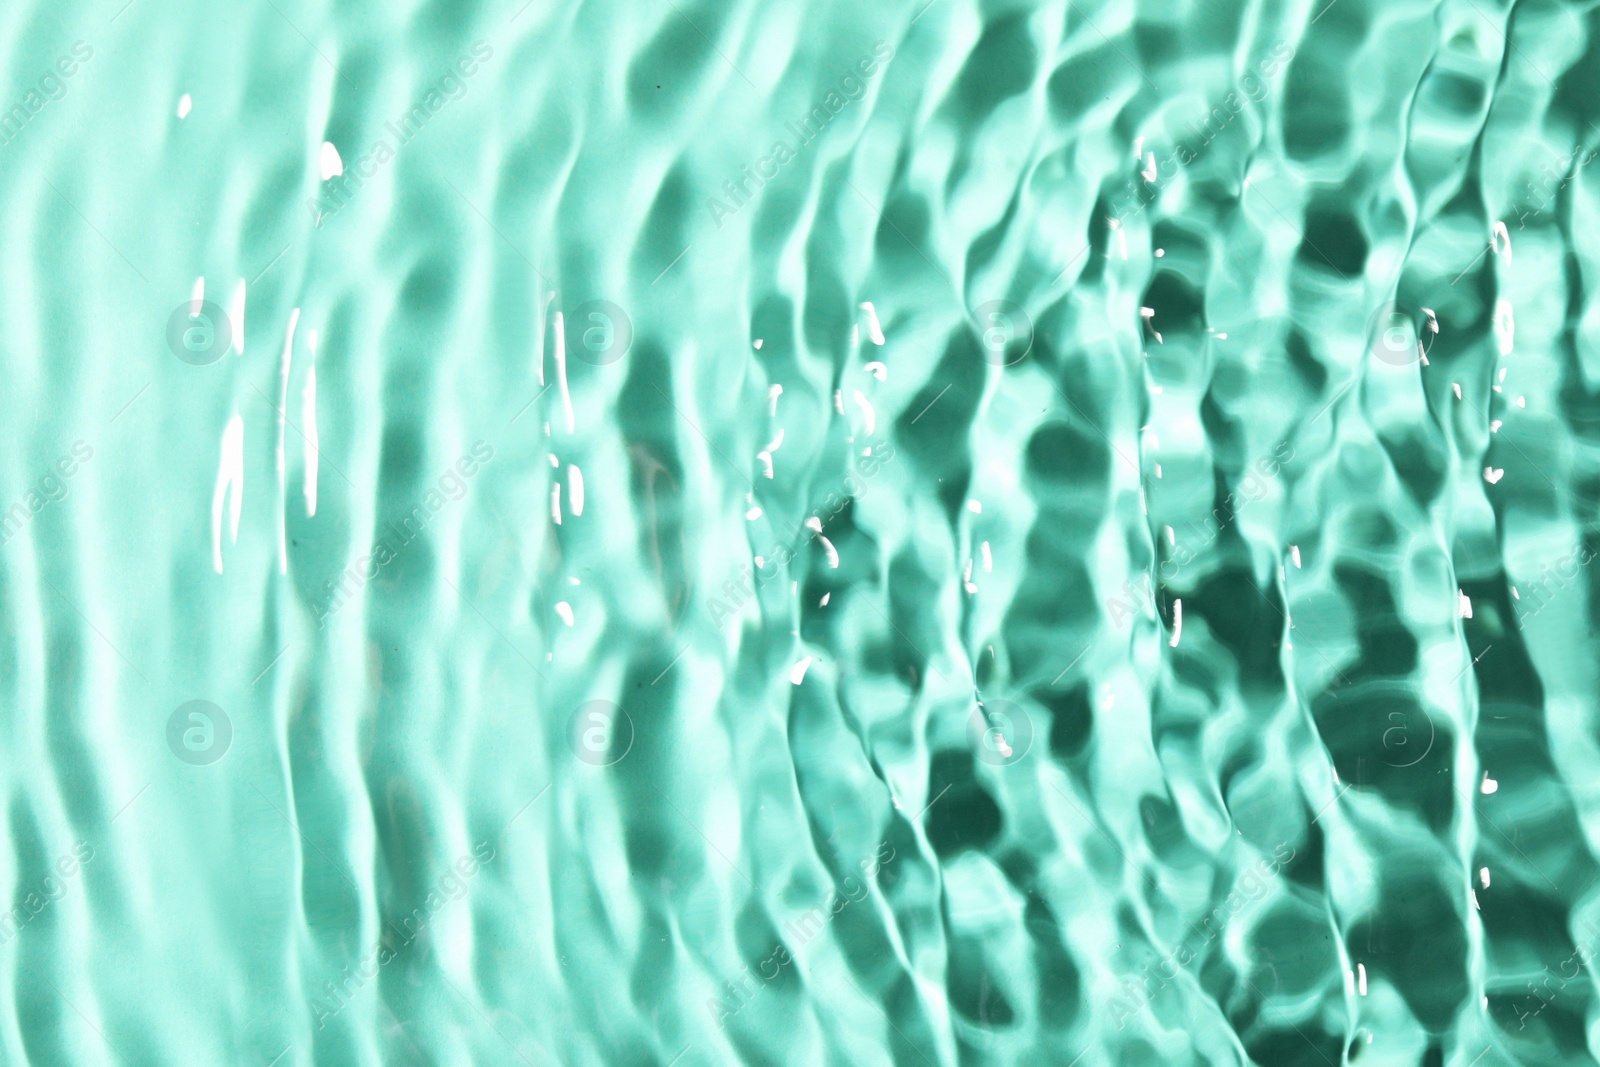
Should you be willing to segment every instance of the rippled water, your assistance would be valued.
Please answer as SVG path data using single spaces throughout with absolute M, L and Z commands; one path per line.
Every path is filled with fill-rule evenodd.
M 0 916 L 0 1064 L 1052 1065 L 1593 1064 L 1600 1041 L 1595 597 L 1600 477 L 1593 125 L 1600 27 L 1593 5 L 1315 1 L 1311 5 L 642 3 L 214 4 L 116 0 L 0 12 L 3 355 L 0 562 L 9 916 Z

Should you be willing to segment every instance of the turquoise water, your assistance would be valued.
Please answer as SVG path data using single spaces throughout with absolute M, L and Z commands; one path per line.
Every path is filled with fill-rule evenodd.
M 0 582 L 8 914 L 0 917 L 0 1064 L 1065 1065 L 1586 1065 L 1600 1048 L 1595 586 L 1597 457 L 1594 112 L 1599 24 L 1592 5 L 1452 3 L 807 5 L 734 3 L 194 4 L 17 5 L 0 15 L 3 353 Z

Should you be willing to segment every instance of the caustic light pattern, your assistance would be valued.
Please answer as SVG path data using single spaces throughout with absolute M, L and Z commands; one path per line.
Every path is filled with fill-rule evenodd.
M 1559 1067 L 1600 1063 L 1600 667 L 1594 558 L 1600 551 L 1599 12 L 1591 2 L 1324 0 L 1301 4 L 921 0 L 872 4 L 508 0 L 22 3 L 1 10 L 0 285 L 0 778 L 6 793 L 0 875 L 0 1065 L 894 1065 Z

